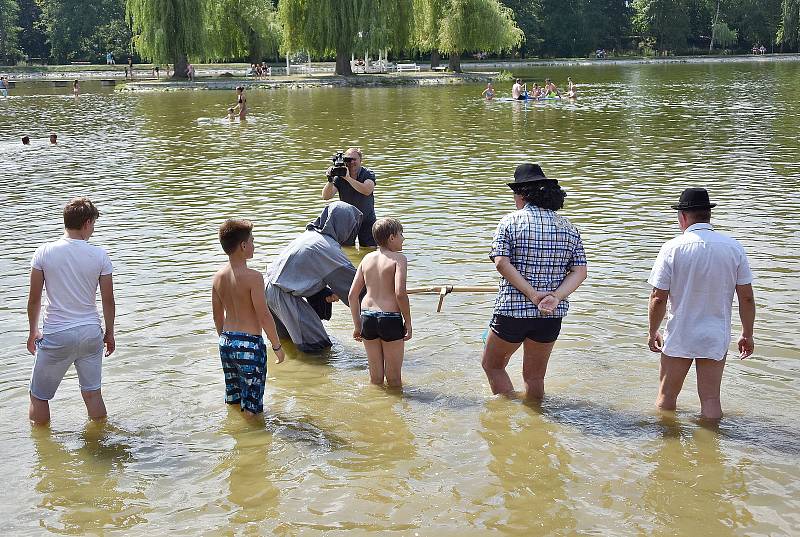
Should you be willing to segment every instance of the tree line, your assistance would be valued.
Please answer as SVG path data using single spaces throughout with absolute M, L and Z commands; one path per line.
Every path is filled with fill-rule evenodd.
M 800 43 L 800 0 L 0 0 L 0 63 L 12 64 L 24 60 L 57 63 L 80 61 L 102 63 L 110 51 L 118 58 L 133 55 L 136 60 L 175 64 L 178 77 L 187 61 L 249 61 L 276 60 L 286 54 L 307 53 L 318 59 L 336 59 L 338 74 L 350 74 L 350 57 L 387 52 L 397 57 L 430 56 L 435 64 L 445 55 L 454 69 L 459 70 L 462 55 L 484 53 L 505 57 L 587 57 L 599 49 L 618 54 L 652 54 L 748 51 L 754 45 L 763 45 L 770 51 L 796 51 Z

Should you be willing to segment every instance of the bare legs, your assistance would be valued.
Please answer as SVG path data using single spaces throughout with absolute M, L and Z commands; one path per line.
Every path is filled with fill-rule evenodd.
M 32 424 L 41 426 L 48 424 L 50 420 L 49 401 L 45 400 L 40 400 L 29 393 L 30 399 L 29 414 L 29 418 Z
M 91 391 L 80 391 L 87 409 L 88 417 L 92 420 L 103 420 L 107 415 L 107 413 L 102 394 L 100 389 Z M 50 417 L 49 401 L 39 399 L 30 394 L 29 419 L 35 425 L 45 425 L 49 423 Z
M 526 389 L 526 398 L 529 399 L 541 400 L 544 396 L 544 379 L 550 355 L 555 344 L 555 342 L 544 343 L 536 342 L 527 338 L 523 344 L 524 355 L 523 356 L 523 377 Z
M 510 359 L 514 352 L 522 345 L 524 350 L 523 361 L 523 377 L 525 384 L 525 397 L 529 399 L 541 399 L 544 395 L 544 379 L 550 355 L 556 342 L 540 343 L 527 339 L 522 343 L 514 343 L 505 341 L 490 330 L 482 359 L 482 365 L 494 394 L 512 395 L 514 391 L 513 385 L 506 369 Z
M 722 417 L 720 394 L 721 381 L 726 360 L 697 359 L 695 364 L 697 376 L 697 387 L 701 405 L 701 417 L 705 419 L 717 420 Z M 691 359 L 671 357 L 661 354 L 660 385 L 656 406 L 663 410 L 675 410 L 677 398 L 693 360 Z
M 401 371 L 404 352 L 404 339 L 389 342 L 378 339 L 363 341 L 367 354 L 370 376 L 370 383 L 378 385 L 383 385 L 385 379 L 388 386 L 393 387 L 399 387 L 402 385 L 401 376 Z

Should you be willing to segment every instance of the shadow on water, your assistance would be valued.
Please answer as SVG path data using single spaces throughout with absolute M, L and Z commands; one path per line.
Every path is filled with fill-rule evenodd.
M 271 413 L 263 418 L 265 430 L 273 436 L 283 438 L 288 442 L 299 443 L 319 449 L 327 452 L 346 447 L 349 443 L 346 439 L 331 432 L 316 424 L 313 418 L 308 415 L 301 415 L 283 416 Z
M 229 408 L 221 432 L 231 438 L 234 442 L 233 448 L 219 462 L 214 471 L 225 476 L 229 491 L 227 497 L 228 523 L 237 525 L 259 523 L 278 516 L 279 490 L 274 484 L 284 478 L 285 472 L 280 466 L 272 463 L 273 435 L 265 434 L 260 420 L 242 420 L 234 406 Z
M 632 438 L 651 438 L 668 437 L 683 434 L 682 429 L 659 413 L 652 414 L 614 409 L 589 402 L 548 394 L 542 402 L 525 402 L 524 405 L 553 422 L 573 427 L 588 435 L 607 437 Z M 743 416 L 727 416 L 718 423 L 712 423 L 693 418 L 689 420 L 693 429 L 702 428 L 717 433 L 720 439 L 734 441 L 754 447 L 770 449 L 782 453 L 796 455 L 800 454 L 800 446 L 796 442 L 798 431 L 764 418 L 755 419 Z
M 587 401 L 574 399 L 556 395 L 547 395 L 542 402 L 525 402 L 524 404 L 553 422 L 573 427 L 588 435 L 607 437 L 632 438 L 652 438 L 669 436 L 670 432 L 666 427 L 661 415 L 615 409 Z M 800 454 L 800 446 L 795 441 L 798 431 L 764 418 L 754 418 L 738 415 L 728 415 L 718 424 L 710 424 L 693 417 L 689 420 L 696 426 L 714 430 L 721 439 L 734 441 L 756 447 L 770 449 L 777 452 L 796 455 Z M 462 409 L 475 408 L 484 404 L 486 400 L 482 397 L 447 393 L 424 387 L 406 385 L 401 389 L 388 391 L 407 401 L 443 408 Z M 289 343 L 287 347 L 287 356 L 309 363 L 363 370 L 367 368 L 364 361 L 346 352 L 337 345 L 327 350 L 312 354 L 300 352 Z

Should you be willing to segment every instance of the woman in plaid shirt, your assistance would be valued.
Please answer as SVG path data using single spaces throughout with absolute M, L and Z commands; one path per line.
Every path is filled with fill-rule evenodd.
M 516 168 L 513 183 L 509 183 L 518 210 L 505 216 L 500 222 L 495 233 L 490 256 L 502 277 L 482 361 L 482 365 L 494 394 L 512 394 L 514 389 L 506 368 L 513 353 L 523 344 L 523 374 L 526 398 L 541 399 L 544 394 L 544 378 L 549 358 L 560 331 L 562 320 L 569 308 L 568 296 L 587 278 L 587 262 L 579 232 L 567 219 L 555 213 L 562 208 L 566 194 L 556 180 L 547 178 L 537 164 L 522 164 Z

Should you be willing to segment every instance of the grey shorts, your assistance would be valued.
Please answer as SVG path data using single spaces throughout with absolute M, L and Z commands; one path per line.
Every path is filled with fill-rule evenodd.
M 98 325 L 84 325 L 53 333 L 46 334 L 37 344 L 37 348 L 30 385 L 30 392 L 36 398 L 42 400 L 51 400 L 71 364 L 75 364 L 81 391 L 92 391 L 99 390 L 101 386 L 101 370 L 104 347 L 102 328 Z

